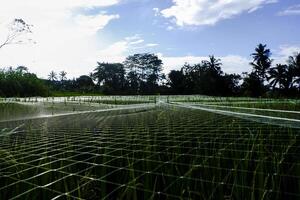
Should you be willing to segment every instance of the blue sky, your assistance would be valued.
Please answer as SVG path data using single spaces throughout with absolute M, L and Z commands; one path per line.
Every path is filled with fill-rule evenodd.
M 120 62 L 126 58 L 129 54 L 149 52 L 158 54 L 163 61 L 166 73 L 171 69 L 178 69 L 186 62 L 195 63 L 199 62 L 212 54 L 222 59 L 224 64 L 223 68 L 225 72 L 234 73 L 239 73 L 250 70 L 250 55 L 258 43 L 266 43 L 273 53 L 274 63 L 285 62 L 288 56 L 300 50 L 300 4 L 299 0 L 164 0 L 42 0 L 28 0 L 25 5 L 21 0 L 7 0 L 4 7 L 0 8 L 0 40 L 5 37 L 7 26 L 3 26 L 14 18 L 23 18 L 28 23 L 34 26 L 32 35 L 26 35 L 36 41 L 36 44 L 12 45 L 0 50 L 0 66 L 8 66 L 25 65 L 44 78 L 52 70 L 59 71 L 63 70 L 67 71 L 70 77 L 86 74 L 92 71 L 97 61 Z

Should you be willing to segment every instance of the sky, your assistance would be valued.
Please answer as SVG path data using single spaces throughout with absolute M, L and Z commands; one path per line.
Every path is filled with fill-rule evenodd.
M 96 66 L 98 62 L 123 62 L 127 56 L 136 53 L 155 53 L 163 60 L 165 74 L 174 69 L 179 69 L 185 62 L 195 64 L 205 59 L 210 55 L 214 55 L 223 61 L 223 71 L 230 73 L 240 73 L 250 71 L 251 54 L 259 43 L 266 44 L 271 50 L 274 63 L 284 63 L 290 55 L 296 52 L 300 52 L 300 0 L 294 0 L 25 0 L 0 0 L 0 45 L 7 37 L 9 24 L 16 18 L 20 18 L 32 26 L 32 34 L 23 35 L 21 39 L 25 41 L 33 39 L 23 44 L 14 44 L 6 46 L 0 49 L 0 67 L 17 66 L 21 65 L 26 66 L 40 77 L 46 78 L 51 70 L 58 72 L 65 70 L 68 74 L 68 78 L 78 77 L 80 75 L 89 74 Z

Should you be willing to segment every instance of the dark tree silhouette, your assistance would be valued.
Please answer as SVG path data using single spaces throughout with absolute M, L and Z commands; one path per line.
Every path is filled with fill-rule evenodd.
M 94 83 L 91 77 L 86 75 L 84 75 L 80 76 L 80 77 L 76 79 L 77 87 L 80 91 L 84 93 L 86 92 L 90 92 L 92 91 L 94 87 Z
M 148 93 L 152 91 L 156 91 L 158 87 L 159 82 L 163 79 L 164 76 L 162 72 L 162 60 L 161 60 L 154 54 L 145 53 L 143 54 L 135 54 L 131 56 L 128 56 L 124 62 L 124 65 L 127 73 L 127 77 L 129 84 L 130 89 L 135 93 L 137 94 L 144 93 Z
M 295 55 L 294 56 L 290 56 L 288 60 L 288 64 L 291 70 L 291 71 L 293 78 L 293 83 L 297 83 L 298 85 L 299 91 L 300 89 L 300 51 L 299 53 L 295 53 Z
M 270 58 L 271 54 L 270 49 L 266 49 L 267 45 L 259 44 L 255 49 L 255 53 L 250 54 L 253 58 L 253 62 L 249 63 L 253 66 L 253 72 L 257 74 L 260 79 L 265 80 L 267 79 L 267 73 L 270 67 L 271 67 L 272 61 Z
M 244 72 L 245 77 L 244 78 L 243 84 L 241 86 L 241 90 L 243 95 L 247 96 L 256 97 L 262 96 L 266 91 L 266 89 L 264 85 L 263 80 L 254 72 L 249 73 L 251 74 L 245 73 Z
M 205 66 L 210 70 L 213 72 L 217 73 L 221 73 L 222 72 L 221 70 L 222 62 L 221 64 L 221 59 L 214 58 L 216 57 L 214 55 L 210 55 L 208 60 L 203 61 L 204 65 Z
M 51 71 L 48 76 L 48 79 L 53 82 L 57 80 L 57 76 L 56 72 L 52 71 Z
M 61 82 L 64 82 L 66 79 L 67 72 L 63 71 L 59 72 L 59 77 Z
M 173 70 L 169 73 L 168 77 L 169 77 L 168 83 L 172 89 L 172 94 L 202 94 L 206 95 L 227 96 L 237 95 L 239 91 L 239 82 L 241 78 L 239 75 L 233 74 L 224 74 L 221 68 L 222 64 L 220 59 L 218 59 L 213 56 L 209 56 L 209 60 L 205 60 L 198 64 L 193 65 L 185 64 L 179 71 Z
M 271 68 L 270 67 L 268 80 L 270 81 L 270 85 L 274 88 L 278 85 L 280 89 L 283 89 L 288 90 L 290 87 L 292 83 L 292 77 L 288 66 L 283 64 L 277 64 L 276 67 Z
M 239 93 L 240 88 L 239 84 L 241 80 L 242 79 L 240 75 L 236 74 L 225 74 L 221 79 L 220 90 L 220 95 L 225 96 L 237 96 Z
M 183 94 L 186 88 L 185 81 L 185 76 L 183 72 L 183 70 L 178 70 L 180 71 L 175 70 L 171 70 L 168 76 L 169 77 L 168 82 L 169 86 L 171 87 L 173 95 L 174 94 Z
M 125 70 L 123 64 L 119 63 L 102 63 L 98 62 L 98 66 L 95 69 L 93 75 L 94 80 L 98 81 L 97 82 L 98 87 L 102 87 L 103 91 L 108 94 L 112 94 L 121 92 L 124 88 L 125 82 Z

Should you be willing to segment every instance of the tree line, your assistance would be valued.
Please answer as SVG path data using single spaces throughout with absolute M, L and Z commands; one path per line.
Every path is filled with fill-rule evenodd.
M 251 54 L 253 60 L 250 64 L 252 67 L 252 71 L 241 74 L 227 74 L 223 72 L 221 68 L 222 64 L 220 59 L 217 59 L 213 56 L 209 56 L 209 59 L 195 65 L 186 64 L 179 70 L 172 70 L 169 74 L 169 83 L 173 94 L 199 94 L 223 96 L 245 96 L 258 97 L 262 96 L 275 97 L 297 97 L 300 93 L 300 52 L 290 56 L 285 64 L 277 64 L 273 66 L 273 61 L 271 58 L 271 52 L 266 45 L 260 44 L 255 48 L 255 52 Z
M 183 94 L 187 95 L 192 94 L 197 94 L 219 96 L 246 96 L 257 97 L 261 96 L 276 97 L 297 97 L 300 93 L 300 53 L 296 53 L 288 58 L 286 63 L 274 65 L 271 56 L 271 52 L 266 45 L 259 44 L 251 55 L 253 61 L 249 63 L 252 67 L 252 71 L 247 73 L 239 74 L 232 74 L 224 73 L 222 69 L 222 61 L 214 56 L 209 56 L 208 59 L 193 65 L 186 63 L 178 70 L 172 70 L 166 76 L 163 72 L 163 62 L 157 55 L 149 53 L 137 54 L 128 56 L 123 63 L 112 63 L 98 62 L 93 71 L 88 75 L 83 75 L 77 78 L 71 79 L 66 78 L 67 74 L 64 70 L 58 73 L 51 71 L 47 79 L 39 79 L 34 73 L 29 73 L 26 67 L 22 67 L 4 69 L 0 71 L 0 96 L 45 96 L 50 95 L 54 92 L 61 92 L 62 94 L 70 92 L 76 92 L 83 94 L 130 95 L 171 94 L 176 95 Z
M 9 67 L 8 69 L 4 69 L 0 70 L 0 97 L 11 97 L 18 96 L 16 97 L 35 96 L 47 96 L 49 92 L 49 90 L 47 86 L 44 81 L 38 78 L 34 73 L 30 73 L 27 68 L 23 66 L 20 66 L 16 68 Z

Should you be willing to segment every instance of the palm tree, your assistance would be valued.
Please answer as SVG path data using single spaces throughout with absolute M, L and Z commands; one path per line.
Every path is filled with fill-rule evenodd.
M 216 57 L 214 55 L 210 55 L 209 58 L 209 60 L 208 61 L 204 61 L 204 64 L 211 70 L 216 71 L 214 72 L 219 72 L 221 71 L 221 67 L 222 63 L 221 64 L 221 59 L 214 58 Z
M 57 74 L 53 71 L 52 70 L 48 76 L 48 78 L 50 81 L 54 81 L 57 80 Z
M 269 79 L 270 83 L 270 84 L 274 89 L 278 84 L 280 89 L 286 89 L 286 90 L 290 88 L 292 81 L 292 76 L 290 76 L 289 66 L 282 64 L 277 64 L 276 67 L 270 68 L 269 73 L 268 81 Z
M 251 55 L 253 58 L 253 62 L 249 63 L 253 66 L 254 70 L 254 71 L 258 76 L 264 80 L 267 78 L 266 74 L 270 67 L 271 67 L 272 61 L 270 58 L 271 54 L 270 49 L 266 49 L 267 45 L 259 44 L 255 49 L 255 53 L 251 54 Z
M 61 82 L 65 81 L 66 79 L 67 72 L 63 71 L 62 70 L 59 74 L 59 75 Z
M 294 55 L 295 56 L 290 56 L 288 60 L 288 64 L 291 69 L 293 78 L 293 83 L 297 83 L 299 87 L 300 90 L 300 52 L 299 52 Z

